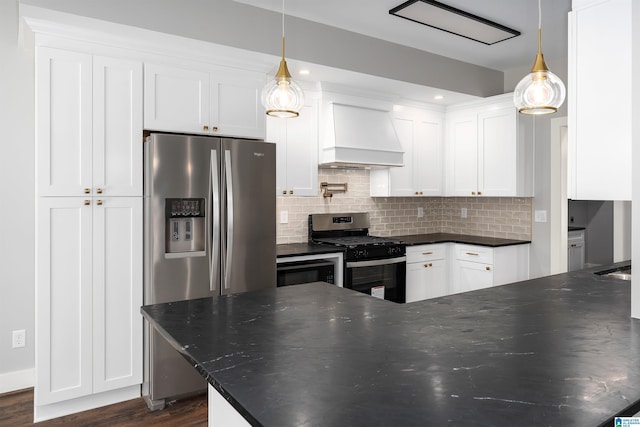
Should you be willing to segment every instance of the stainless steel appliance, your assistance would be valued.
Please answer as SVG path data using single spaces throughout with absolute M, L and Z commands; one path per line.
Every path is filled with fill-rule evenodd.
M 277 287 L 287 286 L 315 282 L 325 282 L 335 284 L 334 262 L 324 259 L 318 260 L 313 260 L 279 263 L 277 267 Z
M 406 246 L 397 239 L 372 236 L 368 235 L 370 223 L 368 213 L 347 213 L 345 214 L 311 214 L 308 219 L 309 241 L 316 243 L 336 246 L 345 250 L 345 268 L 344 287 L 399 303 L 406 303 Z
M 145 268 L 144 304 L 152 304 L 229 294 L 276 287 L 275 210 L 275 144 L 257 141 L 170 134 L 152 133 L 145 141 Z M 145 325 L 145 381 L 143 385 L 143 395 L 150 409 L 161 409 L 167 400 L 206 390 L 206 382 L 159 334 Z

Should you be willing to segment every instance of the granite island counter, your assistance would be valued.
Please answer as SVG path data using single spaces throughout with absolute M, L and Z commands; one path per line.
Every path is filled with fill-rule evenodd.
M 595 275 L 592 270 L 584 270 L 404 305 L 389 302 L 327 284 L 296 285 L 273 290 L 142 307 L 142 313 L 205 378 L 226 401 L 253 426 L 432 426 L 451 425 L 478 426 L 597 426 L 610 421 L 615 414 L 633 415 L 640 401 L 640 321 L 630 318 L 630 282 Z

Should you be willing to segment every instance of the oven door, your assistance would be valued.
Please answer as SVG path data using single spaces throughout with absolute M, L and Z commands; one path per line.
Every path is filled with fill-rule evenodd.
M 344 287 L 380 298 L 399 303 L 405 303 L 406 287 L 406 256 L 401 257 L 371 260 L 353 261 L 347 261 L 345 272 Z

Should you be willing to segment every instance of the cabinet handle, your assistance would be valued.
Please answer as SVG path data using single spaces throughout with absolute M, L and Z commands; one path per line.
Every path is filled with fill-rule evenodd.
M 419 191 L 418 193 L 416 190 L 415 195 L 419 195 Z
M 84 205 L 90 205 L 91 201 L 90 203 L 90 200 L 84 200 Z
M 90 188 L 84 188 L 84 193 L 86 194 L 90 194 L 91 190 Z
M 430 265 L 431 264 L 425 263 L 424 266 L 426 268 L 428 268 Z
M 218 127 L 216 126 L 215 125 L 212 129 L 213 132 L 218 132 Z
M 282 190 L 282 194 L 285 195 L 287 194 L 287 191 L 286 190 Z
M 101 194 L 103 193 L 103 189 L 101 188 L 97 188 L 96 191 L 97 194 Z
M 474 191 L 471 192 L 472 195 L 476 195 L 476 192 Z
M 577 247 L 577 245 L 576 244 L 572 244 L 569 246 L 573 247 Z
M 294 194 L 294 190 L 289 190 L 289 194 L 292 195 Z
M 420 195 L 424 195 L 423 194 L 422 190 L 421 192 L 419 192 Z
M 427 251 L 429 252 L 424 252 L 421 254 L 426 255 L 430 255 L 434 253 L 431 251 Z
M 97 201 L 97 205 L 103 205 L 103 201 L 99 199 Z
M 204 124 L 203 129 L 204 131 L 208 131 L 209 130 L 209 126 L 205 125 Z
M 485 267 L 486 271 L 490 271 L 491 269 L 491 267 L 489 266 L 487 266 Z
M 467 255 L 474 256 L 479 256 L 479 254 L 478 253 L 466 252 Z
M 478 192 L 478 195 L 482 195 L 482 192 Z

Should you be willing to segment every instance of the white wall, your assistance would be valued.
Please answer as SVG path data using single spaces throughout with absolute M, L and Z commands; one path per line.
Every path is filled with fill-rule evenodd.
M 34 155 L 34 98 L 33 51 L 18 47 L 18 33 L 17 22 L 18 0 L 1 0 L 0 5 L 0 94 L 0 121 L 2 152 L 0 156 L 0 222 L 2 229 L 0 240 L 0 392 L 30 386 L 30 371 L 34 365 Z M 26 348 L 11 349 L 12 330 L 26 329 Z
M 632 176 L 632 198 L 635 202 L 636 209 L 632 209 L 632 263 L 640 264 L 640 230 L 640 209 L 636 207 L 640 206 L 640 149 L 632 149 L 632 163 L 634 166 Z M 636 81 L 631 85 L 632 95 L 632 120 L 631 124 L 632 136 L 632 147 L 640 147 L 640 84 Z M 640 318 L 640 277 L 636 274 L 632 279 L 631 315 L 635 318 Z M 632 2 L 632 39 L 636 41 L 640 40 L 640 3 Z M 632 61 L 633 77 L 638 78 L 638 70 L 640 70 L 640 43 L 632 42 Z

